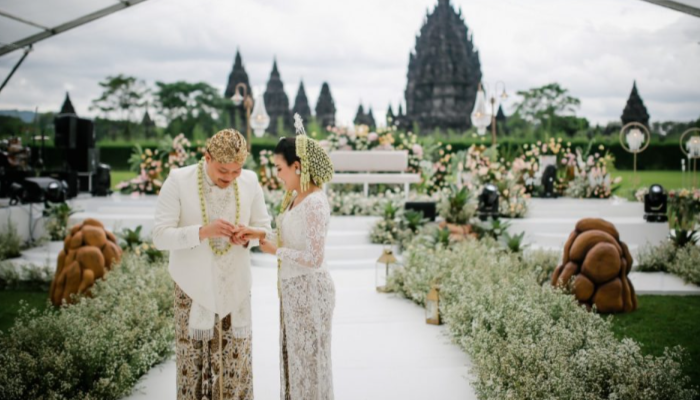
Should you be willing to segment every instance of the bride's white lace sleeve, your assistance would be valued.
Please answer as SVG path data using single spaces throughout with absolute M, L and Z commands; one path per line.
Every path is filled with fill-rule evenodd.
M 314 196 L 307 199 L 301 212 L 303 213 L 303 231 L 306 237 L 306 245 L 304 250 L 299 250 L 282 247 L 277 250 L 277 256 L 282 260 L 313 268 L 317 268 L 322 265 L 324 258 L 326 226 L 329 216 L 329 211 L 327 205 L 324 200 Z
M 270 229 L 265 231 L 265 240 L 266 240 L 276 245 L 277 243 L 277 233 L 276 229 Z

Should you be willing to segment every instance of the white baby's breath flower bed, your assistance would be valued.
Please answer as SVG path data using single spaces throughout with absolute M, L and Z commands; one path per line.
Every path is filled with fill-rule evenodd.
M 468 241 L 448 249 L 434 249 L 414 242 L 405 254 L 405 268 L 392 277 L 394 290 L 420 304 L 424 303 L 430 283 L 438 278 L 441 284 L 440 310 L 451 336 L 472 358 L 474 365 L 473 373 L 477 378 L 473 385 L 480 399 L 692 399 L 699 393 L 689 387 L 689 378 L 682 374 L 683 352 L 680 348 L 668 349 L 662 357 L 643 356 L 638 343 L 630 339 L 620 341 L 613 336 L 608 319 L 579 306 L 572 297 L 542 284 L 548 274 L 541 268 L 557 258 L 543 253 L 532 253 L 521 260 L 518 255 L 504 253 L 488 243 Z

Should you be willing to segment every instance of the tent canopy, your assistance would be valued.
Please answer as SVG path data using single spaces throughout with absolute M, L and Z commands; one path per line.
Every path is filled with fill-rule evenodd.
M 63 0 L 59 2 L 52 0 L 5 0 L 0 5 L 0 47 L 0 56 L 32 45 L 37 42 L 140 3 L 147 0 Z

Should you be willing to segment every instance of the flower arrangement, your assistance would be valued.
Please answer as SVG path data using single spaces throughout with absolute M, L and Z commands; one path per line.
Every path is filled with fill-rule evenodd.
M 689 244 L 695 245 L 699 241 L 697 225 L 700 221 L 700 189 L 682 189 L 668 191 L 668 208 L 669 226 L 673 232 L 672 239 L 677 247 L 683 247 Z
M 501 216 L 508 218 L 524 218 L 528 210 L 530 195 L 527 191 L 525 185 L 521 184 L 521 179 L 516 171 L 510 169 L 505 175 L 504 179 L 500 181 L 496 184 L 499 190 L 499 212 Z
M 470 184 L 475 186 L 476 192 L 480 192 L 482 187 L 489 182 L 496 185 L 499 191 L 499 211 L 501 216 L 509 218 L 522 218 L 527 213 L 530 195 L 523 181 L 531 169 L 531 163 L 521 156 L 509 163 L 503 158 L 499 158 L 497 149 L 493 147 L 487 148 L 482 145 L 472 145 L 467 151 L 456 153 L 452 159 L 451 165 L 453 180 L 461 184 Z M 469 176 L 468 182 L 462 182 L 465 174 Z
M 142 226 L 140 225 L 133 229 L 124 228 L 117 235 L 120 240 L 120 247 L 126 252 L 132 252 L 139 256 L 145 255 L 150 262 L 158 261 L 164 257 L 164 253 L 156 248 L 150 240 L 145 239 L 141 237 Z
M 576 161 L 576 155 L 572 150 L 570 141 L 564 144 L 562 138 L 551 138 L 545 142 L 539 141 L 534 144 L 527 144 L 523 145 L 522 162 L 518 162 L 517 167 L 522 168 L 523 182 L 529 194 L 538 192 L 542 187 L 542 175 L 544 170 L 542 163 L 550 160 L 557 170 L 557 176 L 553 191 L 557 195 L 563 195 L 566 189 L 568 183 L 574 176 Z
M 278 190 L 283 188 L 277 176 L 276 169 L 274 162 L 274 153 L 269 150 L 262 150 L 259 154 L 260 165 L 259 166 L 259 179 L 261 186 L 269 190 Z
M 130 160 L 133 170 L 139 172 L 138 176 L 130 180 L 121 182 L 115 187 L 121 192 L 127 194 L 131 193 L 148 194 L 158 194 L 162 186 L 163 180 L 162 176 L 163 170 L 163 164 L 160 158 L 162 154 L 158 149 L 152 150 L 148 148 L 142 149 L 140 145 L 136 143 Z
M 612 180 L 609 169 L 614 163 L 614 159 L 611 153 L 607 152 L 601 155 L 601 152 L 605 151 L 605 147 L 600 145 L 597 152 L 591 154 L 591 147 L 590 145 L 585 155 L 580 149 L 576 149 L 575 177 L 569 183 L 568 188 L 564 191 L 568 196 L 578 198 L 610 198 L 615 191 L 619 188 L 622 178 L 618 177 Z
M 130 161 L 132 171 L 140 173 L 136 178 L 121 182 L 115 187 L 123 193 L 158 194 L 163 182 L 171 170 L 183 167 L 197 162 L 199 155 L 203 153 L 203 148 L 195 148 L 189 140 L 182 133 L 171 139 L 167 134 L 160 142 L 157 150 L 152 150 L 148 148 L 144 149 L 138 144 L 135 145 Z
M 429 195 L 437 194 L 443 190 L 448 189 L 451 183 L 451 173 L 450 168 L 453 155 L 451 152 L 451 144 L 443 148 L 443 144 L 439 142 L 431 146 L 427 147 L 425 157 L 420 163 L 421 167 L 417 172 L 421 174 L 422 181 L 418 188 L 420 192 Z
M 685 282 L 700 285 L 700 264 L 696 261 L 700 259 L 700 247 L 692 245 L 688 245 L 680 247 L 672 240 L 668 240 L 654 246 L 642 246 L 639 250 L 637 257 L 637 267 L 638 271 L 653 272 L 659 271 L 672 273 L 682 278 Z
M 424 158 L 425 152 L 423 145 L 419 143 L 417 135 L 411 132 L 399 133 L 396 137 L 394 148 L 398 150 L 404 150 L 408 152 L 408 168 L 407 172 L 420 174 L 422 169 L 421 166 L 421 162 Z M 395 126 L 389 131 L 395 131 Z M 378 132 L 384 132 L 381 128 Z
M 196 149 L 199 151 L 192 151 L 192 143 L 181 133 L 171 140 L 169 136 L 165 136 L 161 141 L 159 146 L 160 152 L 163 158 L 163 176 L 166 178 L 170 170 L 179 168 L 193 164 L 198 161 L 198 153 L 203 153 L 203 149 Z

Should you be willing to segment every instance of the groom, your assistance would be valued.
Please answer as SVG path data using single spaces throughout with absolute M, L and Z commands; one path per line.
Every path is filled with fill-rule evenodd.
M 225 399 L 253 399 L 251 310 L 250 295 L 251 286 L 250 247 L 259 245 L 256 240 L 239 239 L 236 234 L 246 226 L 270 230 L 271 219 L 268 214 L 262 189 L 254 172 L 241 169 L 248 155 L 246 141 L 240 133 L 231 128 L 217 133 L 208 141 L 204 158 L 199 164 L 171 171 L 160 192 L 156 208 L 153 241 L 158 250 L 170 250 L 169 271 L 175 283 L 175 305 L 177 389 L 178 400 Z

